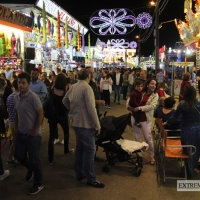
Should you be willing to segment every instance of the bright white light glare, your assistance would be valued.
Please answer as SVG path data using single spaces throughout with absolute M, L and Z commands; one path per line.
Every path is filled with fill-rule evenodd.
M 47 47 L 51 47 L 51 43 L 49 42 L 47 42 Z
M 38 43 L 37 46 L 37 48 L 41 48 L 41 44 Z
M 182 50 L 178 50 L 178 53 L 182 52 L 180 51 Z
M 169 47 L 169 53 L 171 53 L 172 49 L 173 48 Z
M 189 49 L 187 49 L 186 54 L 190 54 L 191 52 L 191 50 Z

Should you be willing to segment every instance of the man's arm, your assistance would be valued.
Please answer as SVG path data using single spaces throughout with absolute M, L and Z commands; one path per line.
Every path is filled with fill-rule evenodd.
M 38 95 L 41 100 L 44 100 L 47 94 L 47 87 L 46 86 L 42 81 L 40 93 Z
M 38 131 L 42 123 L 42 121 L 44 116 L 43 112 L 43 108 L 41 107 L 37 109 L 36 110 L 37 117 L 34 128 L 28 135 L 35 136 L 38 134 Z
M 17 133 L 18 130 L 18 114 L 16 110 L 15 117 L 15 129 Z

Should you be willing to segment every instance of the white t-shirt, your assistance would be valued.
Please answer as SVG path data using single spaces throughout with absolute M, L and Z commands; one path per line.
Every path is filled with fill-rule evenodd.
M 120 73 L 116 73 L 116 85 L 119 85 L 120 81 Z

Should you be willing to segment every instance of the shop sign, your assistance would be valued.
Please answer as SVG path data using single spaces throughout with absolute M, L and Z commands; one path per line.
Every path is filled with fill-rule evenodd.
M 66 21 L 66 17 L 68 21 L 68 26 L 71 27 L 77 31 L 78 29 L 78 25 L 80 25 L 81 24 L 77 21 L 63 9 L 56 4 L 50 0 L 39 0 L 36 2 L 36 6 L 40 8 L 41 10 L 43 7 L 43 1 L 45 4 L 45 8 L 46 12 L 53 16 L 53 17 L 57 18 L 58 12 L 59 11 L 60 15 L 60 19 L 64 24 Z M 89 30 L 85 27 L 81 25 L 80 28 L 80 30 L 81 34 L 84 30 L 84 33 L 85 35 L 88 31 Z
M 194 62 L 170 62 L 170 65 L 179 66 L 190 66 L 190 67 L 194 66 Z
M 0 6 L 0 20 L 1 20 L 15 24 L 25 27 L 33 28 L 32 27 L 33 23 L 33 19 L 30 17 L 25 15 L 18 12 L 12 11 L 12 10 L 1 5 Z

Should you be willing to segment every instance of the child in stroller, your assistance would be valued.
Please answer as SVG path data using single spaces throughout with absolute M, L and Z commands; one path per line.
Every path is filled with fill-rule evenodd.
M 101 147 L 103 148 L 106 155 L 106 158 L 107 164 L 102 167 L 102 171 L 107 172 L 110 170 L 109 166 L 114 165 L 117 161 L 122 162 L 127 161 L 135 165 L 136 167 L 136 177 L 140 176 L 142 167 L 143 167 L 142 161 L 142 157 L 140 157 L 137 153 L 142 151 L 144 149 L 148 148 L 148 144 L 128 140 L 124 140 L 122 137 L 123 132 L 124 132 L 126 127 L 129 123 L 131 117 L 131 113 L 120 116 L 121 117 L 107 116 L 103 117 L 100 121 L 101 127 L 101 132 L 96 141 L 96 145 Z M 128 142 L 132 146 L 131 150 L 127 149 L 126 145 L 122 144 Z M 131 154 L 135 153 L 136 157 L 133 158 Z M 135 144 L 140 145 L 136 147 L 137 146 Z

